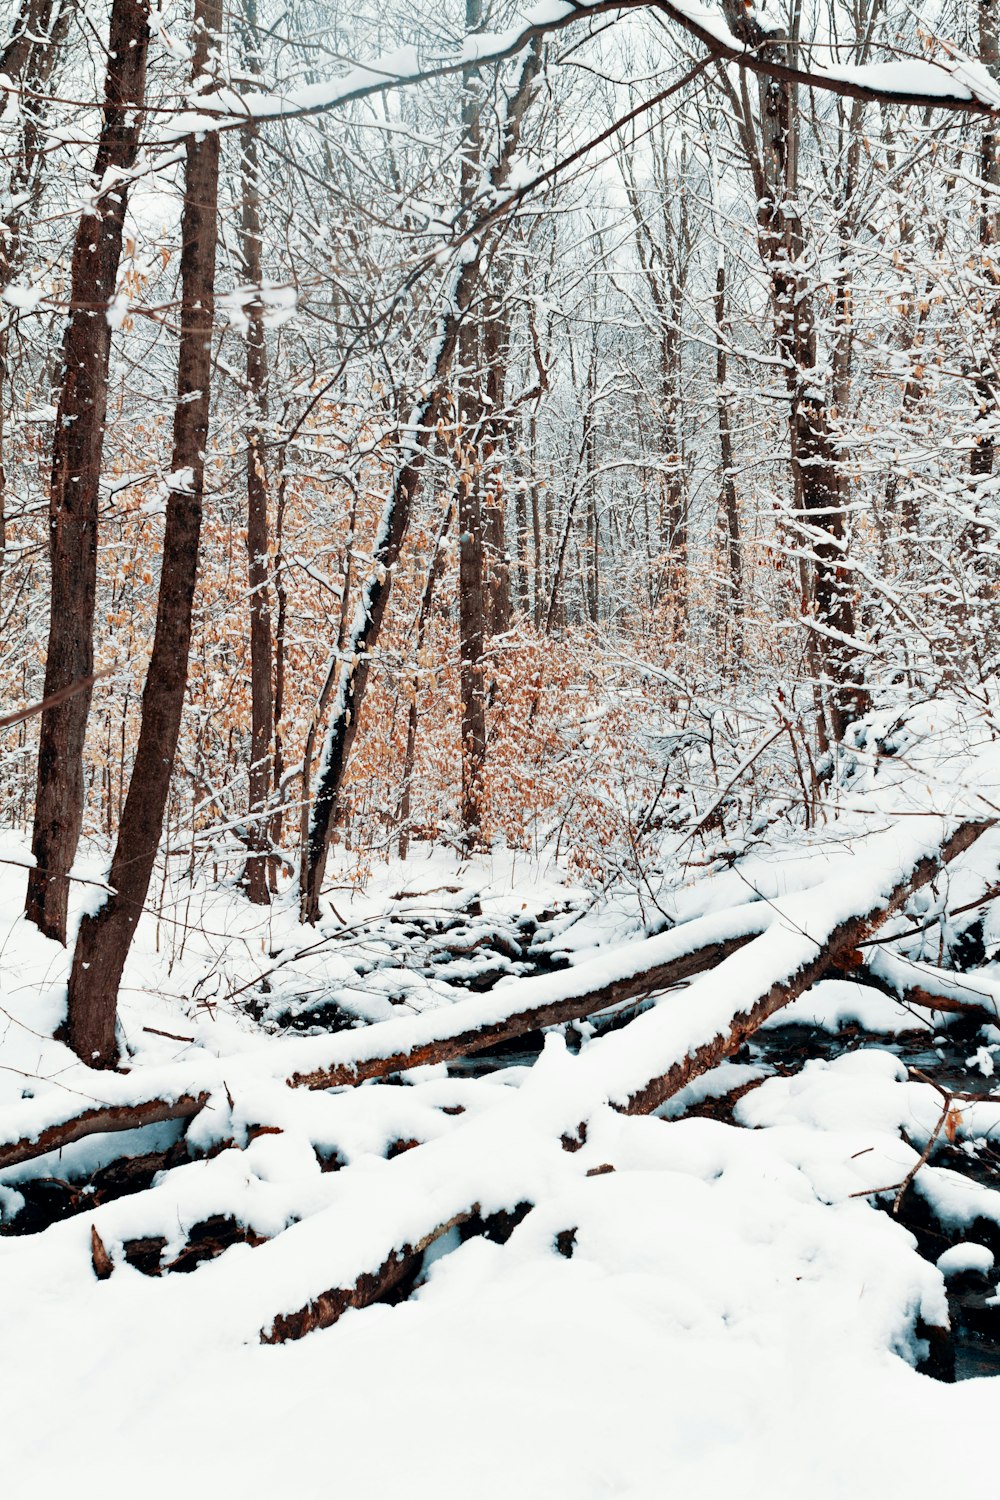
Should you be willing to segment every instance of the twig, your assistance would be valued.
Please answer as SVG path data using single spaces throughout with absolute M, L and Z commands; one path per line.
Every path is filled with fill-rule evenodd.
M 58 706 L 69 699 L 88 689 L 98 681 L 111 675 L 113 668 L 107 668 L 69 684 L 41 701 L 0 716 L 0 730 L 15 726 L 31 717 L 39 715 L 49 709 Z

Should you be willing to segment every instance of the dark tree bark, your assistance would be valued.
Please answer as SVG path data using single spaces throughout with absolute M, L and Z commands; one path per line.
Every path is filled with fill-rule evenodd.
M 804 273 L 805 228 L 799 208 L 798 165 L 799 118 L 797 84 L 775 77 L 759 79 L 759 146 L 752 133 L 748 94 L 744 87 L 739 123 L 755 183 L 758 250 L 770 280 L 775 341 L 785 368 L 795 515 L 812 558 L 810 648 L 818 668 L 832 738 L 840 740 L 849 721 L 866 710 L 869 698 L 858 677 L 853 587 L 847 562 L 846 479 L 825 399 L 818 389 L 818 339 L 812 292 Z M 786 67 L 795 53 L 794 38 L 782 39 L 760 25 L 753 8 L 724 0 L 725 15 L 735 34 L 770 64 Z
M 654 603 L 665 597 L 676 630 L 682 629 L 687 617 L 687 581 L 688 503 L 682 448 L 681 414 L 682 410 L 681 325 L 682 307 L 689 271 L 692 243 L 684 178 L 685 166 L 683 155 L 678 167 L 663 139 L 654 137 L 652 154 L 653 176 L 660 202 L 660 232 L 655 235 L 630 165 L 626 177 L 626 190 L 635 223 L 636 251 L 655 312 L 658 351 L 656 424 L 662 465 L 655 545 L 663 560 L 654 590 Z
M 739 509 L 735 484 L 735 464 L 732 428 L 732 397 L 728 384 L 728 356 L 726 344 L 728 336 L 726 305 L 726 271 L 724 254 L 720 249 L 714 304 L 716 327 L 716 392 L 720 450 L 721 486 L 721 507 L 724 526 L 731 587 L 730 603 L 733 620 L 733 644 L 737 654 L 741 649 L 745 603 Z
M 483 389 L 487 354 L 482 306 L 484 289 L 479 287 L 479 305 L 465 320 L 458 336 L 457 430 L 459 559 L 458 594 L 460 661 L 461 794 L 460 815 L 463 843 L 469 850 L 481 846 L 483 778 L 486 749 L 486 690 L 487 580 L 485 522 L 487 476 L 481 449 L 487 415 Z M 461 208 L 467 216 L 480 185 L 483 156 L 482 107 L 483 81 L 479 70 L 473 67 L 463 72 L 461 167 Z M 482 0 L 466 0 L 466 33 L 472 35 L 482 27 Z
M 983 337 L 984 350 L 974 384 L 977 399 L 979 433 L 970 458 L 970 474 L 975 480 L 992 475 L 995 461 L 998 413 L 996 342 L 1000 325 L 1000 308 L 995 297 L 984 318 Z M 996 285 L 1000 278 L 992 263 L 991 252 L 1000 241 L 1000 216 L 996 204 L 1000 180 L 1000 138 L 991 125 L 983 131 L 980 155 L 980 174 L 983 185 L 979 226 L 980 245 L 983 252 L 983 276 Z M 980 60 L 996 78 L 1000 75 L 1000 14 L 995 0 L 979 0 L 978 11 Z
M 115 1021 L 119 981 L 146 897 L 162 830 L 186 687 L 202 513 L 205 466 L 209 422 L 219 166 L 219 134 L 213 130 L 187 140 L 181 259 L 181 324 L 171 474 L 154 640 L 144 689 L 138 747 L 109 877 L 113 892 L 95 914 L 84 917 L 76 945 L 69 987 L 68 1035 L 71 1047 L 89 1064 L 108 1066 L 116 1062 Z M 200 80 L 212 71 L 222 23 L 222 0 L 195 0 L 193 77 Z
M 260 290 L 262 283 L 262 237 L 259 154 L 256 127 L 248 126 L 242 134 L 242 211 L 240 246 L 243 274 L 255 295 L 246 310 L 249 322 L 246 355 L 247 388 L 251 408 L 246 435 L 247 494 L 247 538 L 250 617 L 251 703 L 251 763 L 249 769 L 249 857 L 244 876 L 248 899 L 255 904 L 269 903 L 268 867 L 271 832 L 266 814 L 272 787 L 274 724 L 272 682 L 272 641 L 268 563 L 269 543 L 268 497 L 269 491 L 264 426 L 267 418 L 268 354 Z M 247 40 L 245 49 L 250 72 L 260 74 L 256 50 L 256 0 L 244 0 Z
M 95 207 L 82 216 L 76 236 L 71 268 L 71 312 L 63 343 L 63 370 L 55 425 L 49 506 L 52 597 L 44 689 L 46 699 L 93 674 L 93 624 L 96 594 L 99 484 L 107 404 L 107 380 L 112 331 L 107 316 L 120 262 L 128 190 L 127 179 L 138 149 L 149 34 L 147 0 L 113 0 L 103 120 L 93 179 L 100 196 Z M 65 943 L 68 893 L 67 875 L 75 856 L 83 818 L 84 788 L 83 749 L 91 695 L 89 690 L 68 698 L 42 716 L 32 850 L 36 866 L 29 874 L 26 913 L 46 935 Z
M 345 646 L 333 716 L 326 734 L 309 827 L 300 896 L 303 920 L 318 921 L 320 896 L 339 799 L 367 685 L 372 651 L 378 638 L 389 597 L 393 569 L 399 557 L 429 445 L 434 438 L 438 421 L 445 416 L 449 399 L 447 381 L 461 332 L 480 278 L 479 255 L 472 255 L 458 266 L 445 305 L 432 369 L 426 382 L 428 394 L 417 403 L 408 424 L 409 442 L 395 474 L 383 511 L 373 550 L 374 568 L 365 581 Z M 510 100 L 497 163 L 488 175 L 490 188 L 500 188 L 508 176 L 524 115 L 532 99 L 540 63 L 537 48 L 526 53 L 515 92 Z
M 411 799 L 418 717 L 419 672 L 416 672 L 411 683 L 411 695 L 408 708 L 407 731 L 399 809 L 399 856 L 402 861 L 407 858 L 410 836 Z M 453 515 L 453 505 L 449 504 L 436 537 L 417 616 L 413 650 L 414 660 L 419 664 L 432 605 L 435 587 L 443 565 L 442 545 Z
M 23 0 L 7 44 L 0 56 L 0 73 L 26 90 L 19 102 L 15 138 L 4 153 L 10 164 L 4 194 L 7 206 L 0 218 L 0 292 L 13 284 L 23 267 L 25 257 L 24 230 L 37 208 L 43 177 L 44 158 L 42 129 L 47 108 L 43 93 L 54 71 L 68 28 L 73 0 Z M 7 392 L 9 339 L 13 310 L 7 307 L 0 312 L 0 594 L 2 598 L 6 552 L 5 417 L 9 399 Z M 5 108 L 13 109 L 13 102 L 8 99 Z

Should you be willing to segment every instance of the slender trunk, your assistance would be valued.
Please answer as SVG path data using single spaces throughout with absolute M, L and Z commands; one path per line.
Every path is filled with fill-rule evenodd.
M 478 848 L 481 842 L 483 777 L 486 748 L 486 713 L 485 672 L 487 579 L 484 538 L 485 489 L 488 482 L 481 447 L 486 417 L 483 386 L 486 357 L 484 319 L 480 309 L 465 320 L 458 341 L 459 372 L 456 384 L 459 395 L 457 425 L 459 561 L 458 596 L 460 658 L 461 788 L 460 819 L 465 848 Z M 483 149 L 482 126 L 482 77 L 475 67 L 463 71 L 461 191 L 462 212 L 469 214 L 481 183 Z M 482 0 L 466 0 L 466 33 L 472 35 L 482 25 Z
M 410 836 L 411 797 L 418 717 L 419 670 L 413 675 L 408 713 L 407 732 L 398 820 L 399 824 L 399 856 L 402 861 L 407 858 Z M 449 504 L 436 537 L 418 612 L 413 655 L 419 666 L 436 583 L 442 569 L 443 559 L 442 544 L 452 518 L 453 505 Z
M 416 404 L 407 427 L 407 440 L 385 504 L 373 550 L 373 567 L 364 583 L 346 644 L 334 712 L 327 732 L 313 804 L 301 897 L 302 919 L 314 922 L 319 918 L 319 901 L 336 811 L 367 687 L 372 650 L 377 642 L 390 593 L 392 572 L 400 553 L 429 445 L 446 408 L 448 377 L 462 327 L 480 276 L 479 255 L 474 255 L 457 264 L 446 298 L 434 360 L 425 383 L 427 394 Z M 495 190 L 505 183 L 520 135 L 521 122 L 534 94 L 534 84 L 540 65 L 539 51 L 533 47 L 525 56 L 509 105 L 498 159 L 484 186 Z
M 537 478 L 539 450 L 537 425 L 537 410 L 533 407 L 529 423 L 529 435 L 528 454 L 531 477 L 530 489 L 533 563 L 533 616 L 536 629 L 541 629 L 544 618 L 544 584 L 546 565 L 544 535 L 542 519 L 542 499 L 541 488 Z
M 486 714 L 484 672 L 485 633 L 483 532 L 480 479 L 474 454 L 465 449 L 462 455 L 458 484 L 460 686 L 461 714 L 461 824 L 464 842 L 468 848 L 478 847 L 481 837 L 483 772 L 486 749 Z
M 510 629 L 512 610 L 510 561 L 507 548 L 504 498 L 499 460 L 506 424 L 503 417 L 507 339 L 505 315 L 492 297 L 484 321 L 482 338 L 483 378 L 485 385 L 485 410 L 483 414 L 479 459 L 484 481 L 483 525 L 485 553 L 486 622 L 489 637 L 503 635 Z
M 8 43 L 0 57 L 0 73 L 24 88 L 17 114 L 18 135 L 13 149 L 6 150 L 11 164 L 4 195 L 7 206 L 0 219 L 0 293 L 9 288 L 23 269 L 25 257 L 24 230 L 37 208 L 43 177 L 43 125 L 47 106 L 42 92 L 52 75 L 67 32 L 72 7 L 71 0 L 23 0 Z M 6 411 L 11 400 L 7 392 L 10 326 L 14 315 L 10 307 L 0 310 L 0 596 L 2 600 L 6 554 Z M 8 98 L 6 110 L 14 108 Z
M 978 438 L 970 459 L 970 474 L 975 479 L 993 475 L 997 437 L 998 409 L 996 343 L 1000 328 L 1000 310 L 995 296 L 986 316 L 983 332 L 984 349 L 974 386 L 978 404 Z M 996 286 L 1000 280 L 1000 274 L 993 266 L 992 251 L 1000 240 L 1000 213 L 997 206 L 997 193 L 1000 188 L 1000 138 L 991 127 L 983 131 L 980 158 L 980 171 L 983 187 L 980 209 L 979 228 L 983 275 Z M 1000 20 L 996 0 L 979 0 L 979 44 L 980 60 L 995 78 L 1000 76 Z
M 247 493 L 247 539 L 250 616 L 251 702 L 251 761 L 249 769 L 249 856 L 244 876 L 248 899 L 255 904 L 267 905 L 270 831 L 266 813 L 271 793 L 273 744 L 272 648 L 268 556 L 269 550 L 268 481 L 264 426 L 267 418 L 268 354 L 260 290 L 262 282 L 262 239 L 259 154 L 256 128 L 250 125 L 242 133 L 243 170 L 240 251 L 244 279 L 254 294 L 247 311 L 248 321 L 246 360 L 247 387 L 251 409 L 246 438 Z M 256 0 L 244 0 L 247 31 L 246 59 L 251 72 L 260 73 L 256 50 Z
M 201 524 L 210 403 L 220 141 L 217 131 L 187 138 L 181 238 L 181 328 L 171 470 L 154 641 L 144 688 L 138 746 L 108 880 L 113 890 L 96 913 L 83 918 L 75 949 L 69 987 L 68 1033 L 71 1047 L 86 1062 L 108 1067 L 116 1061 L 115 1026 L 116 999 L 122 972 L 146 897 L 162 832 L 186 689 Z M 195 0 L 193 78 L 200 81 L 213 74 L 222 26 L 222 0 Z
M 720 446 L 721 496 L 731 588 L 730 603 L 733 621 L 733 647 L 737 655 L 741 652 L 745 603 L 739 511 L 734 477 L 735 467 L 732 428 L 732 396 L 728 386 L 728 357 L 726 343 L 728 332 L 726 317 L 726 272 L 724 255 L 720 250 L 714 307 L 716 324 L 716 378 L 717 412 Z
M 275 521 L 275 546 L 274 567 L 275 589 L 277 604 L 274 645 L 273 745 L 273 784 L 275 807 L 271 822 L 271 842 L 273 850 L 281 848 L 283 832 L 283 805 L 282 784 L 284 772 L 283 722 L 286 676 L 286 644 L 288 604 L 284 573 L 283 548 L 284 520 L 287 498 L 287 483 L 284 467 L 284 451 L 282 449 Z M 273 889 L 276 885 L 276 869 L 273 863 L 269 874 Z
M 63 372 L 55 425 L 49 506 L 52 594 L 44 689 L 46 698 L 93 672 L 93 625 L 96 593 L 99 484 L 107 404 L 107 377 L 112 333 L 106 310 L 114 293 L 122 246 L 129 173 L 137 155 L 149 36 L 148 0 L 113 0 L 103 118 L 93 181 L 100 198 L 81 218 L 73 251 L 70 297 L 72 308 L 63 343 Z M 35 816 L 32 846 L 35 866 L 29 875 L 26 914 L 47 935 L 65 944 L 69 871 L 76 853 L 83 817 L 84 795 L 83 749 L 91 695 L 87 689 L 43 715 L 40 729 Z

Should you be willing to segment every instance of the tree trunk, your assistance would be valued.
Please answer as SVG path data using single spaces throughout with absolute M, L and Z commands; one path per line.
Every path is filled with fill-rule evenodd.
M 412 782 L 418 721 L 418 698 L 420 681 L 419 666 L 436 583 L 443 564 L 442 545 L 452 518 L 453 505 L 449 504 L 436 537 L 417 616 L 413 654 L 419 669 L 414 672 L 411 687 L 411 696 L 408 710 L 407 733 L 398 819 L 399 825 L 399 858 L 405 861 L 409 849 Z
M 993 475 L 997 435 L 998 405 L 996 386 L 998 371 L 994 353 L 1000 325 L 1000 311 L 995 300 L 984 317 L 983 337 L 984 349 L 974 386 L 978 404 L 980 431 L 970 459 L 970 474 L 975 479 Z M 980 210 L 979 237 L 982 254 L 982 271 L 984 278 L 996 285 L 1000 282 L 1000 274 L 993 265 L 991 253 L 1000 240 L 1000 215 L 997 208 L 997 192 L 1000 187 L 1000 139 L 992 127 L 983 131 L 980 158 L 980 172 L 983 188 Z M 979 44 L 980 60 L 995 78 L 1000 76 L 1000 21 L 996 0 L 979 0 Z
M 0 218 L 0 294 L 12 285 L 25 263 L 24 229 L 36 209 L 41 188 L 44 156 L 42 130 L 47 103 L 41 93 L 50 79 L 67 33 L 72 6 L 69 0 L 23 0 L 10 40 L 0 57 L 0 73 L 25 90 L 18 103 L 19 140 L 7 153 L 11 165 L 4 195 L 8 206 Z M 7 393 L 9 339 L 13 310 L 5 307 L 0 314 L 0 599 L 3 592 L 6 546 L 5 416 L 12 399 Z M 5 102 L 7 111 L 15 107 L 9 97 Z
M 302 919 L 313 922 L 319 919 L 319 901 L 336 811 L 368 681 L 371 653 L 378 639 L 391 588 L 392 572 L 400 553 L 427 450 L 446 407 L 448 374 L 480 274 L 478 253 L 458 263 L 446 298 L 434 359 L 425 384 L 428 393 L 416 404 L 407 427 L 407 443 L 384 507 L 373 550 L 373 569 L 365 581 L 345 647 L 334 713 L 325 738 L 322 760 L 313 804 L 301 897 Z M 538 50 L 533 47 L 525 56 L 515 90 L 510 98 L 499 156 L 486 185 L 494 190 L 503 186 L 508 175 L 524 115 L 532 99 L 540 62 Z
M 720 452 L 722 513 L 725 529 L 726 548 L 731 584 L 730 604 L 733 620 L 733 646 L 737 655 L 741 651 L 745 602 L 739 513 L 734 474 L 735 463 L 732 430 L 732 397 L 728 387 L 728 355 L 726 345 L 728 330 L 726 318 L 726 273 L 724 252 L 720 249 L 714 304 L 716 327 L 716 389 Z
M 93 673 L 93 623 L 96 597 L 99 484 L 107 404 L 107 380 L 112 332 L 106 312 L 114 292 L 121 252 L 128 189 L 127 176 L 137 156 L 149 36 L 147 0 L 113 0 L 103 121 L 94 171 L 96 206 L 82 215 L 74 244 L 70 294 L 72 309 L 63 344 L 63 372 L 55 425 L 49 506 L 52 597 L 43 696 L 48 697 Z M 42 716 L 32 850 L 36 866 L 29 874 L 26 913 L 46 935 L 65 944 L 68 894 L 67 876 L 75 855 L 82 825 L 84 797 L 83 749 L 91 695 L 89 690 L 68 698 Z
M 820 664 L 821 686 L 833 738 L 840 740 L 849 721 L 866 710 L 869 696 L 857 679 L 856 626 L 851 576 L 847 565 L 846 480 L 823 397 L 818 389 L 818 341 L 812 289 L 804 273 L 805 230 L 799 207 L 798 151 L 799 133 L 797 85 L 774 78 L 760 80 L 760 153 L 754 167 L 759 252 L 770 279 L 775 341 L 784 364 L 789 401 L 790 456 L 794 487 L 794 511 L 813 562 L 812 600 L 811 649 Z M 784 66 L 794 54 L 794 38 L 782 40 L 760 25 L 754 10 L 725 0 L 726 18 L 740 40 L 766 58 Z
M 251 851 L 243 877 L 250 902 L 263 905 L 269 902 L 268 878 L 270 830 L 267 810 L 271 792 L 274 729 L 272 683 L 272 647 L 268 560 L 269 552 L 268 481 L 264 426 L 267 416 L 268 355 L 260 289 L 262 282 L 262 232 L 260 206 L 260 174 L 256 126 L 248 126 L 242 133 L 242 217 L 240 235 L 240 254 L 245 281 L 255 292 L 247 310 L 248 321 L 246 360 L 247 387 L 251 410 L 246 436 L 247 491 L 247 540 L 250 611 L 251 706 L 251 761 L 249 769 L 249 820 L 248 845 Z M 249 72 L 261 73 L 256 52 L 256 0 L 244 0 L 247 35 L 245 51 Z
M 144 689 L 138 747 L 109 877 L 113 892 L 94 915 L 84 917 L 76 945 L 69 987 L 68 1031 L 71 1047 L 86 1062 L 107 1067 L 116 1061 L 115 1018 L 119 982 L 146 896 L 162 831 L 185 694 L 198 557 L 209 422 L 220 143 L 217 131 L 187 140 L 181 257 L 181 325 L 171 475 L 154 641 Z M 222 28 L 222 0 L 195 0 L 193 79 L 202 80 L 213 71 Z
M 486 748 L 486 713 L 485 670 L 487 581 L 484 536 L 484 493 L 488 481 L 480 448 L 486 412 L 483 397 L 484 364 L 486 359 L 484 318 L 478 309 L 463 323 L 458 342 L 459 371 L 456 386 L 458 393 L 457 427 L 459 560 L 458 597 L 460 660 L 461 782 L 460 816 L 463 844 L 471 851 L 481 845 L 483 777 Z M 482 78 L 475 67 L 463 71 L 461 166 L 461 203 L 463 214 L 468 215 L 481 184 L 483 150 L 482 127 Z M 482 0 L 466 0 L 466 34 L 471 35 L 482 27 Z

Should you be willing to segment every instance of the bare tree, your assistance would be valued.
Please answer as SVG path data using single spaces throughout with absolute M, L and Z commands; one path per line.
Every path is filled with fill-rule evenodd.
M 61 380 L 54 435 L 49 502 L 52 597 L 43 697 L 52 698 L 70 684 L 93 676 L 93 631 L 97 576 L 99 482 L 104 439 L 112 330 L 108 315 L 121 257 L 130 172 L 138 151 L 150 30 L 148 0 L 114 0 L 111 12 L 103 120 L 94 170 L 92 201 L 80 220 L 73 252 L 69 318 L 63 344 Z M 35 864 L 28 881 L 26 914 L 47 935 L 65 944 L 69 871 L 75 856 L 83 819 L 84 787 L 83 751 L 91 694 L 89 689 L 62 700 L 42 714 L 32 850 Z
M 117 992 L 127 955 L 144 905 L 162 832 L 185 695 L 202 516 L 211 387 L 220 141 L 215 131 L 187 139 L 182 223 L 181 326 L 171 468 L 155 635 L 143 695 L 139 740 L 109 877 L 112 892 L 96 912 L 84 917 L 74 951 L 68 998 L 68 1033 L 71 1046 L 83 1060 L 99 1066 L 112 1066 L 117 1058 L 115 1027 Z M 222 25 L 222 0 L 194 0 L 193 80 L 203 86 L 217 73 Z

